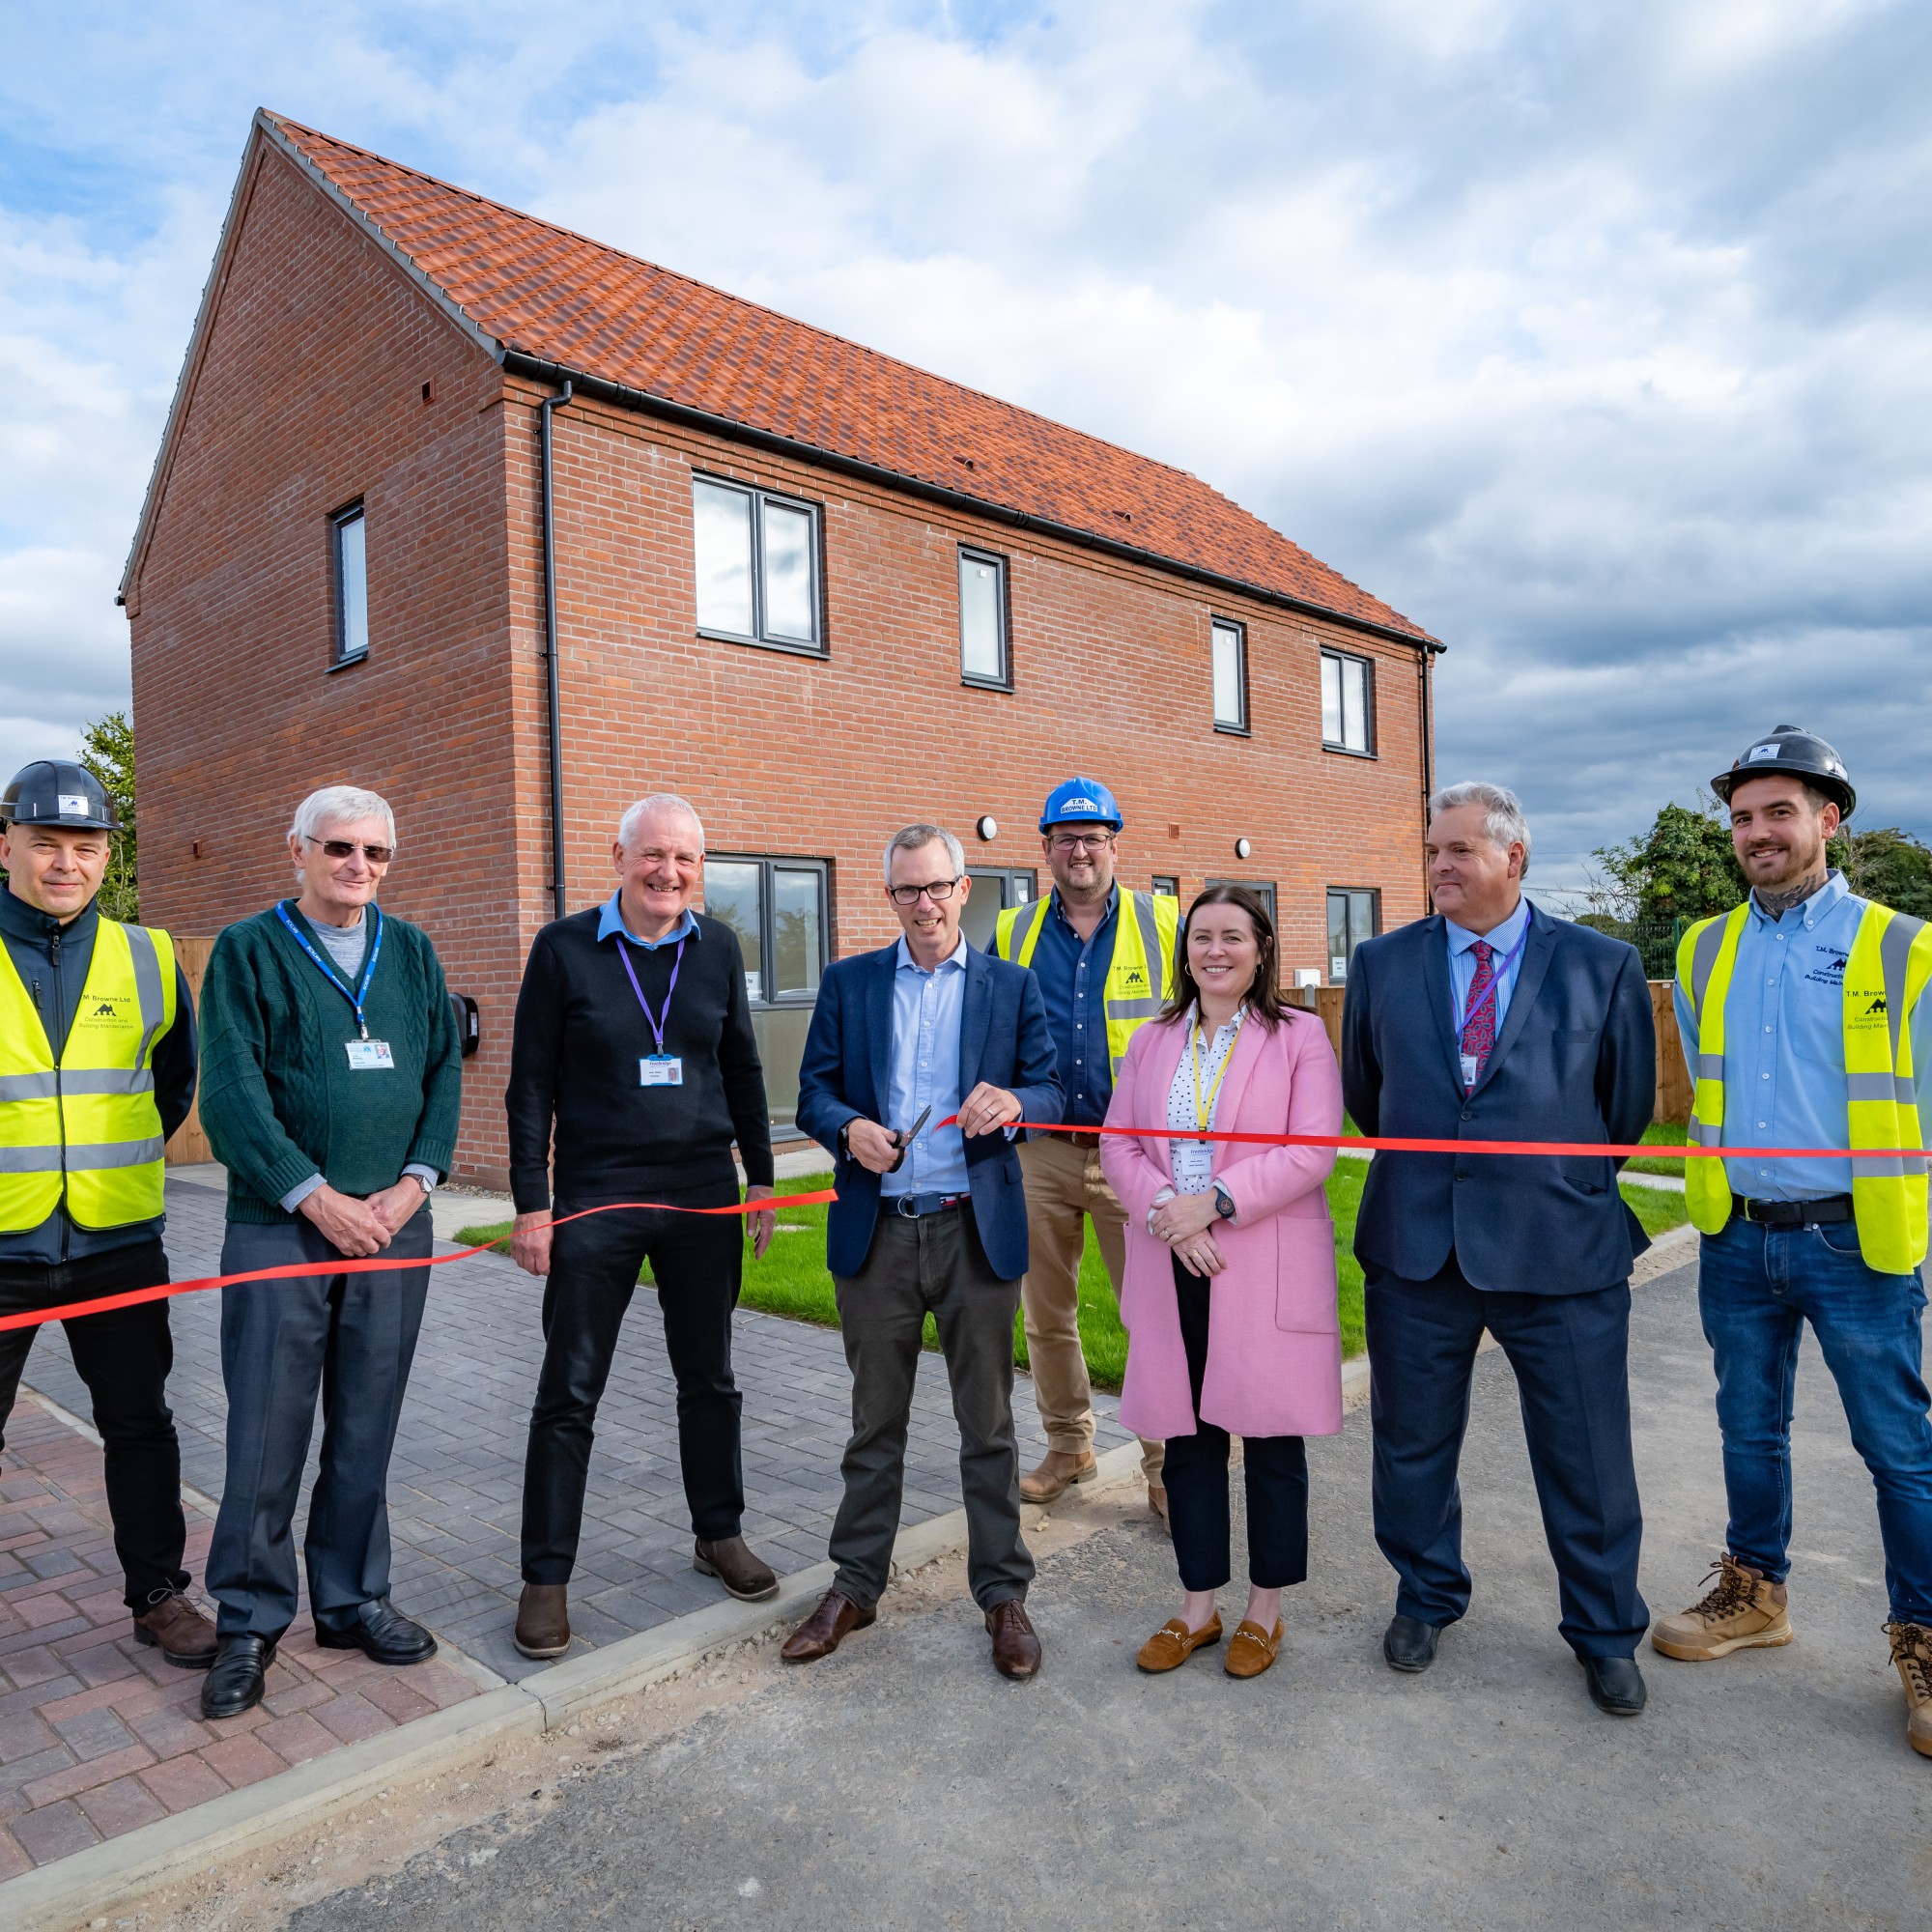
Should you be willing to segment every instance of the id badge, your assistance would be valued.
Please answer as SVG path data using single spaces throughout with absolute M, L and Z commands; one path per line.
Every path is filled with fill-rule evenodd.
M 1212 1175 L 1213 1153 L 1211 1144 L 1196 1141 L 1178 1141 L 1173 1144 L 1172 1171 L 1176 1185 L 1182 1192 L 1191 1193 L 1204 1191 Z
M 681 1056 L 653 1055 L 639 1058 L 639 1082 L 641 1087 L 680 1087 L 683 1083 Z
M 391 1047 L 388 1042 L 373 1039 L 355 1039 L 345 1042 L 351 1070 L 371 1070 L 393 1069 L 394 1064 Z
M 1463 1080 L 1465 1090 L 1472 1089 L 1478 1077 L 1479 1064 L 1477 1056 L 1464 1053 L 1460 1056 Z

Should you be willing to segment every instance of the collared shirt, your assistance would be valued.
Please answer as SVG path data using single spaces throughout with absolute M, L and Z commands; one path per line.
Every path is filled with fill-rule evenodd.
M 620 903 L 621 894 L 613 894 L 601 909 L 597 936 L 599 943 L 617 932 L 635 946 L 646 951 L 653 951 L 689 939 L 702 938 L 695 916 L 688 907 L 670 929 L 658 940 L 645 939 L 631 931 L 625 925 Z
M 1095 1128 L 1104 1122 L 1113 1088 L 1105 1011 L 1105 991 L 1121 906 L 1121 892 L 1117 884 L 1110 895 L 1105 913 L 1090 938 L 1083 941 L 1065 914 L 1057 887 L 1051 894 L 1030 964 L 1039 982 L 1057 1056 L 1069 1124 Z
M 1811 897 L 1774 920 L 1751 895 L 1724 1005 L 1725 1117 L 1721 1138 L 1724 1145 L 1846 1148 L 1850 1131 L 1843 1030 L 1843 981 L 1851 948 L 1868 901 L 1851 893 L 1837 869 Z M 1724 1166 L 1733 1194 L 1763 1200 L 1804 1200 L 1845 1194 L 1852 1189 L 1853 1164 L 1849 1159 L 1727 1160 Z M 1911 1036 L 1921 1136 L 1932 1145 L 1932 997 L 1921 997 L 1914 1012 Z M 1678 983 L 1675 1003 L 1684 1054 L 1694 1078 L 1699 1036 L 1687 986 Z
M 961 1100 L 960 1043 L 968 947 L 962 934 L 952 953 L 930 972 L 916 965 L 903 936 L 898 944 L 893 992 L 893 1024 L 886 1128 L 907 1130 L 928 1106 L 931 1116 L 897 1169 L 882 1177 L 881 1193 L 889 1198 L 908 1193 L 966 1194 L 970 1188 L 962 1135 L 956 1123 L 940 1130 L 935 1123 L 957 1113 Z
M 1509 917 L 1486 933 L 1476 933 L 1445 918 L 1452 994 L 1451 1025 L 1453 1033 L 1466 1020 L 1469 996 L 1478 966 L 1473 949 L 1479 939 L 1493 949 L 1492 969 L 1498 979 L 1493 998 L 1495 1032 L 1500 1034 L 1521 963 L 1521 951 L 1509 957 L 1525 932 L 1531 914 L 1530 903 L 1522 897 Z

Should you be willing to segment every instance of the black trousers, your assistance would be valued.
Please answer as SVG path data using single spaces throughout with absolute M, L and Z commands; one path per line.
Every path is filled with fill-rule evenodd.
M 1167 1438 L 1164 1473 L 1170 1522 L 1180 1579 L 1186 1591 L 1214 1590 L 1229 1582 L 1232 1571 L 1230 1476 L 1231 1436 L 1227 1431 L 1199 1419 L 1199 1408 L 1208 1352 L 1211 1292 L 1209 1279 L 1189 1273 L 1177 1256 L 1172 1264 L 1197 1424 L 1194 1434 Z M 1305 1580 L 1307 1573 L 1308 1479 L 1304 1439 L 1298 1435 L 1243 1438 L 1250 1581 L 1258 1589 L 1284 1587 Z
M 646 1260 L 656 1282 L 667 1350 L 676 1383 L 680 1465 L 695 1536 L 710 1543 L 739 1535 L 744 1507 L 740 1431 L 742 1399 L 731 1367 L 731 1323 L 741 1286 L 745 1224 L 739 1217 L 628 1210 L 590 1216 L 556 1228 L 541 1314 L 546 1350 L 530 1422 L 524 1492 L 521 1573 L 527 1583 L 567 1584 L 578 1551 L 596 1413 L 610 1374 L 621 1327 Z M 733 1205 L 740 1199 L 735 1175 L 706 1186 L 665 1195 L 668 1201 L 694 1208 Z M 587 1203 L 557 1204 L 557 1219 Z
M 180 1446 L 164 1389 L 173 1362 L 167 1303 L 162 1300 L 67 1321 L 63 1324 L 76 1371 L 91 1393 L 94 1425 L 103 1439 L 106 1496 L 129 1608 L 144 1609 L 157 1595 L 185 1587 L 190 1577 L 182 1566 L 186 1531 L 180 1495 Z M 156 1285 L 170 1278 L 161 1240 L 151 1239 L 62 1264 L 0 1263 L 0 1315 L 26 1312 Z M 0 1331 L 0 1431 L 12 1411 L 21 1376 L 39 1328 Z

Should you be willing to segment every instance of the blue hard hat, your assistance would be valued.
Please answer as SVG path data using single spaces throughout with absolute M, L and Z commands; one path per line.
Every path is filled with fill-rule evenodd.
M 1105 823 L 1117 832 L 1122 828 L 1123 820 L 1114 796 L 1105 785 L 1090 779 L 1076 776 L 1058 785 L 1047 797 L 1039 822 L 1039 829 L 1043 834 L 1054 825 L 1073 822 Z

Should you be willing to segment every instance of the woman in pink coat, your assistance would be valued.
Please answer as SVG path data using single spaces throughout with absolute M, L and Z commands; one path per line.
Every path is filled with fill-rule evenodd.
M 1334 1151 L 1203 1141 L 1193 1136 L 1207 1127 L 1262 1133 L 1337 1134 L 1344 1114 L 1337 1065 L 1321 1022 L 1280 1003 L 1274 927 L 1259 895 L 1236 885 L 1208 889 L 1187 915 L 1176 992 L 1160 1018 L 1136 1033 L 1116 1083 L 1106 1125 L 1153 1128 L 1141 1136 L 1104 1135 L 1101 1165 L 1127 1211 L 1127 1261 L 1120 1312 L 1130 1336 L 1120 1420 L 1145 1438 L 1166 1439 L 1165 1483 L 1184 1603 L 1138 1654 L 1143 1670 L 1168 1671 L 1223 1634 L 1214 1593 L 1230 1579 L 1230 1435 L 1243 1438 L 1251 1583 L 1247 1608 L 1224 1658 L 1229 1675 L 1254 1677 L 1273 1663 L 1282 1636 L 1281 1589 L 1306 1577 L 1307 1477 L 1303 1436 L 1338 1433 L 1343 1423 L 1335 1241 L 1322 1184 L 1334 1165 Z

